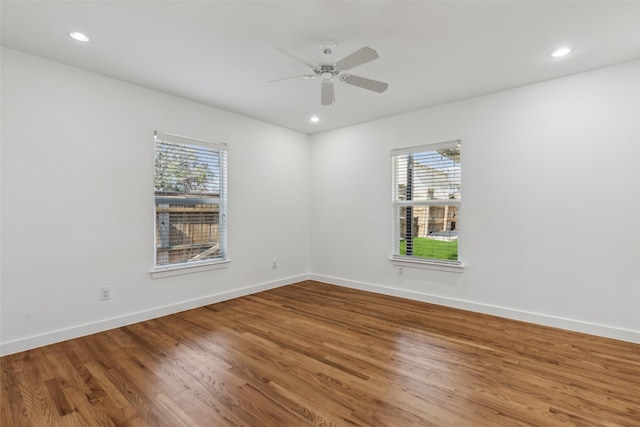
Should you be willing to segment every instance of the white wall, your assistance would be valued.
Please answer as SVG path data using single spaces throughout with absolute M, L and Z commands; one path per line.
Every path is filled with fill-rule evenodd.
M 613 337 L 640 342 L 640 119 L 640 61 L 611 67 L 312 136 L 311 161 L 311 277 L 334 283 Z M 446 141 L 461 138 L 463 177 L 460 252 L 465 268 L 462 274 L 405 267 L 402 278 L 389 260 L 391 249 L 391 177 L 389 151 L 394 148 Z
M 2 237 L 0 342 L 4 354 L 291 282 L 306 278 L 309 270 L 309 143 L 306 135 L 4 48 L 2 52 Z M 229 254 L 233 262 L 225 269 L 157 279 L 150 278 L 154 249 L 153 158 L 153 130 L 224 142 L 229 145 Z M 99 287 L 112 286 L 112 301 L 99 301 Z M 279 269 L 271 270 L 271 259 L 277 258 Z

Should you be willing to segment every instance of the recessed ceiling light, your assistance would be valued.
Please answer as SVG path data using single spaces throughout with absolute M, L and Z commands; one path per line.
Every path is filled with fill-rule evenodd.
M 90 39 L 85 34 L 78 32 L 71 32 L 69 35 L 75 40 L 82 42 L 88 42 Z
M 551 56 L 554 57 L 560 57 L 565 56 L 572 51 L 571 50 L 570 48 L 561 48 L 553 52 Z
M 319 117 L 317 116 L 312 116 L 310 119 L 311 122 L 317 122 L 319 121 Z

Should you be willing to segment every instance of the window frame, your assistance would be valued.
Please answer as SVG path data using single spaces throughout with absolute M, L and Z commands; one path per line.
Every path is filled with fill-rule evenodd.
M 176 263 L 158 265 L 157 220 L 157 202 L 158 198 L 154 185 L 153 210 L 154 241 L 153 246 L 153 267 L 150 274 L 155 278 L 170 276 L 222 268 L 226 267 L 230 261 L 227 248 L 227 234 L 228 230 L 227 215 L 227 183 L 228 169 L 227 164 L 228 144 L 201 139 L 177 135 L 159 131 L 154 131 L 154 162 L 159 142 L 201 147 L 212 151 L 216 151 L 220 157 L 220 164 L 218 173 L 219 185 L 219 196 L 210 200 L 215 200 L 218 205 L 218 225 L 220 257 L 193 261 L 184 261 Z M 154 178 L 156 171 L 154 165 Z M 185 195 L 190 194 L 185 191 Z
M 460 272 L 464 267 L 460 251 L 460 245 L 458 245 L 458 253 L 457 260 L 448 260 L 433 258 L 423 258 L 412 256 L 400 255 L 400 237 L 402 233 L 400 225 L 400 208 L 408 206 L 433 206 L 437 207 L 448 206 L 457 206 L 457 217 L 460 218 L 462 209 L 462 195 L 460 199 L 442 200 L 426 200 L 412 201 L 400 200 L 399 194 L 400 190 L 398 179 L 398 170 L 396 160 L 398 156 L 449 149 L 457 146 L 461 149 L 462 141 L 457 139 L 448 141 L 394 149 L 390 151 L 392 191 L 392 225 L 391 232 L 392 238 L 391 255 L 389 259 L 394 266 L 426 268 L 444 271 Z M 462 193 L 462 166 L 460 172 L 460 196 Z M 459 226 L 460 222 L 458 218 L 456 229 L 460 230 Z M 460 165 L 462 165 L 462 150 L 460 152 L 461 158 Z M 458 234 L 458 242 L 460 242 L 460 234 Z M 403 274 L 401 269 L 398 274 Z

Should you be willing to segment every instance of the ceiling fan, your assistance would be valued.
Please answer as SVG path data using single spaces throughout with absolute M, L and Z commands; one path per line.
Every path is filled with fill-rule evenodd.
M 310 74 L 290 77 L 268 81 L 273 82 L 298 78 L 312 79 L 317 78 L 321 78 L 321 105 L 334 105 L 335 101 L 335 97 L 334 80 L 337 79 L 342 82 L 379 93 L 384 92 L 389 87 L 386 83 L 342 72 L 379 58 L 378 53 L 373 49 L 369 47 L 364 47 L 334 63 L 330 62 L 320 62 L 316 64 L 290 50 L 278 48 L 280 52 L 306 65 L 311 68 L 314 74 Z M 324 40 L 320 46 L 324 55 L 330 55 L 338 44 L 331 40 Z

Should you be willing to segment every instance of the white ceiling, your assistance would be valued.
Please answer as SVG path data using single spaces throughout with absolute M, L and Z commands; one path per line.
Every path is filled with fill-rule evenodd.
M 563 1 L 467 1 L 293 1 L 285 2 L 263 1 L 21 1 L 1 1 L 2 42 L 5 46 L 307 133 L 332 129 L 640 58 L 640 1 Z M 265 81 L 309 73 L 310 69 L 277 51 L 276 47 L 290 49 L 315 61 L 328 60 L 335 62 L 365 45 L 378 51 L 381 58 L 351 70 L 352 74 L 388 82 L 389 89 L 381 94 L 336 82 L 336 106 L 320 106 L 320 80 L 295 79 L 272 83 Z M 324 58 L 318 45 L 325 39 L 333 39 L 339 44 L 332 55 Z M 572 54 L 560 59 L 550 58 L 550 53 L 561 45 L 574 48 Z M 87 45 L 76 42 L 67 35 L 72 31 L 82 31 L 92 39 Z M 308 120 L 315 113 L 321 118 L 317 124 Z

